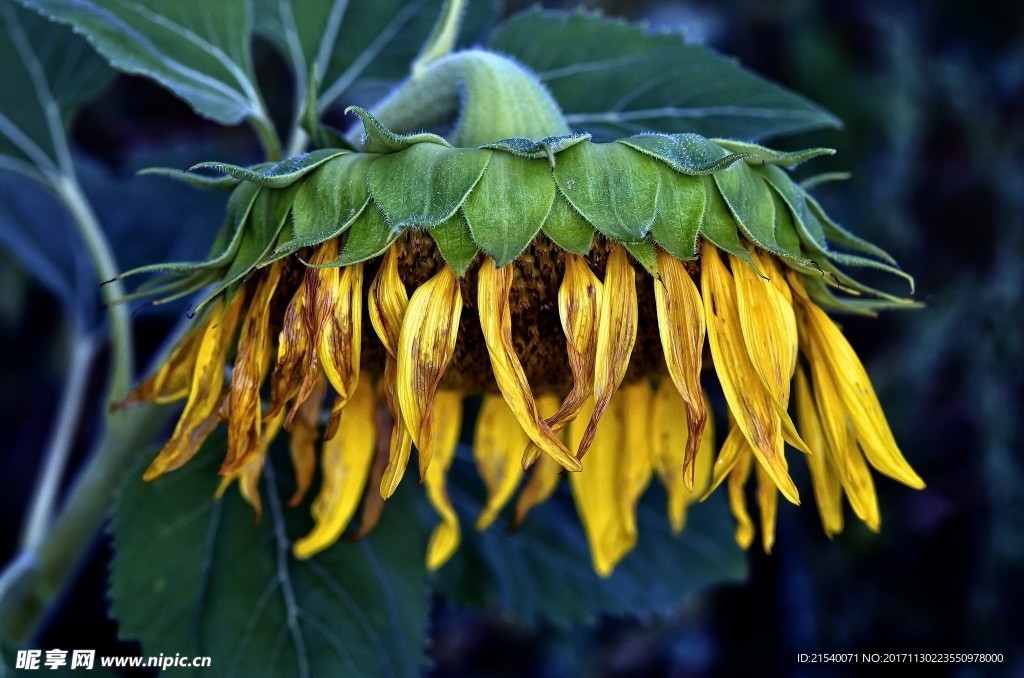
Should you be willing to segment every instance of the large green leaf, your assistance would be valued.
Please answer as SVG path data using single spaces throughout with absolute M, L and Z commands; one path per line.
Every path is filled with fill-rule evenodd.
M 187 466 L 148 485 L 140 480 L 141 468 L 131 476 L 115 508 L 112 526 L 115 551 L 111 574 L 112 611 L 125 638 L 139 638 L 147 655 L 210 655 L 215 675 L 326 676 L 416 676 L 425 662 L 423 653 L 428 611 L 428 592 L 424 558 L 426 534 L 417 516 L 415 484 L 408 484 L 389 501 L 380 524 L 371 536 L 358 542 L 340 542 L 305 562 L 291 557 L 291 542 L 309 530 L 308 510 L 283 508 L 294 487 L 269 464 L 262 485 L 264 516 L 254 527 L 252 511 L 232 488 L 221 501 L 214 499 L 218 458 L 215 441 Z
M 265 107 L 257 91 L 250 57 L 251 9 L 248 0 L 130 0 L 18 0 L 24 5 L 60 22 L 72 25 L 117 69 L 152 77 L 187 102 L 200 114 L 224 124 L 236 124 L 247 119 L 268 121 Z
M 15 169 L 32 176 L 38 170 L 54 174 L 70 170 L 70 158 L 65 137 L 65 127 L 76 108 L 109 82 L 112 72 L 70 29 L 54 24 L 5 0 L 0 5 L 0 63 L 3 69 L 0 102 L 0 168 Z
M 679 536 L 672 535 L 665 512 L 665 494 L 652 486 L 638 506 L 638 544 L 621 562 L 606 580 L 593 573 L 588 545 L 567 488 L 563 487 L 547 502 L 533 509 L 520 529 L 511 531 L 496 525 L 483 532 L 466 530 L 459 551 L 439 573 L 438 590 L 459 603 L 499 603 L 502 609 L 526 621 L 547 620 L 561 627 L 594 620 L 604 614 L 638 617 L 671 614 L 687 595 L 717 584 L 739 581 L 747 576 L 746 556 L 733 541 L 734 526 L 721 493 L 689 509 L 686 527 Z M 478 486 L 464 464 L 455 463 L 448 489 L 464 524 L 472 524 L 481 509 Z
M 593 132 L 601 141 L 643 131 L 694 132 L 707 136 L 757 140 L 781 134 L 840 125 L 834 116 L 804 98 L 767 81 L 707 48 L 685 45 L 679 35 L 650 33 L 644 27 L 587 13 L 561 13 L 533 10 L 514 17 L 497 29 L 491 44 L 496 51 L 515 57 L 536 72 L 562 107 L 569 124 L 579 131 Z

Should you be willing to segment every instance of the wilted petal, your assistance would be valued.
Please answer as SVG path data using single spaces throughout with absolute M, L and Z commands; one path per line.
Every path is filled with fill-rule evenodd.
M 446 483 L 447 474 L 455 455 L 461 427 L 462 411 L 462 398 L 461 393 L 440 389 L 433 400 L 433 419 L 434 433 L 430 440 L 431 447 L 424 452 L 433 460 L 427 469 L 424 482 L 429 500 L 443 521 L 434 529 L 428 544 L 427 569 L 435 570 L 443 565 L 455 552 L 461 539 L 461 532 L 458 519 L 447 492 Z
M 254 512 L 254 523 L 258 523 L 262 516 L 262 504 L 258 486 L 266 459 L 266 455 L 270 444 L 276 437 L 283 423 L 284 413 L 280 413 L 266 423 L 262 430 L 258 448 L 245 464 L 231 475 L 223 477 L 215 496 L 220 499 L 231 483 L 237 480 L 240 493 L 245 501 L 251 506 Z
M 300 559 L 305 559 L 333 544 L 344 531 L 358 507 L 376 451 L 375 399 L 373 389 L 364 381 L 355 390 L 344 411 L 345 423 L 334 438 L 323 443 L 321 458 L 322 481 L 320 491 L 311 507 L 315 525 L 312 531 L 294 544 L 294 555 Z
M 301 379 L 292 408 L 286 419 L 285 428 L 289 430 L 299 407 L 309 396 L 321 373 L 320 360 L 320 345 L 323 338 L 325 327 L 332 316 L 339 284 L 340 274 L 337 268 L 319 266 L 334 261 L 338 254 L 338 244 L 335 238 L 321 244 L 316 250 L 310 260 L 310 266 L 305 271 L 302 284 L 304 298 L 301 305 L 302 319 L 309 349 L 304 352 L 299 374 Z
M 813 398 L 807 378 L 802 368 L 798 367 L 796 371 L 795 386 L 795 396 L 799 429 L 802 437 L 812 452 L 806 459 L 810 473 L 816 501 L 825 533 L 830 537 L 841 532 L 843 528 L 842 489 L 837 470 L 834 466 L 833 455 L 829 448 Z
M 486 257 L 479 270 L 478 285 L 478 305 L 482 332 L 490 358 L 493 373 L 499 389 L 519 424 L 534 443 L 570 471 L 578 471 L 581 467 L 579 460 L 573 457 L 540 415 L 530 386 L 512 344 L 509 296 L 513 275 L 513 266 L 496 268 L 492 259 Z
M 179 468 L 192 458 L 205 440 L 219 424 L 220 418 L 218 412 L 222 399 L 226 355 L 234 337 L 245 295 L 244 288 L 238 291 L 226 312 L 221 312 L 223 304 L 219 303 L 213 308 L 198 348 L 187 402 L 171 438 L 146 470 L 143 477 L 147 481 L 152 480 L 169 471 Z
M 753 457 L 751 453 L 741 454 L 729 474 L 728 483 L 728 492 L 730 507 L 737 524 L 735 535 L 736 542 L 743 549 L 749 548 L 754 538 L 754 525 L 747 508 L 745 493 L 744 489 L 750 474 Z
M 775 540 L 778 499 L 778 491 L 771 478 L 762 466 L 758 465 L 755 467 L 757 482 L 757 490 L 756 495 L 758 503 L 761 521 L 762 542 L 765 553 L 770 554 Z
M 277 357 L 271 379 L 270 405 L 264 416 L 265 421 L 274 418 L 298 392 L 304 374 L 303 369 L 307 362 L 311 345 L 304 321 L 304 309 L 306 294 L 303 281 L 293 295 L 286 309 L 278 339 Z M 286 423 L 286 428 L 290 429 L 290 425 Z
M 748 263 L 733 255 L 728 255 L 735 283 L 738 317 L 748 357 L 763 385 L 768 391 L 781 422 L 784 439 L 799 450 L 808 452 L 806 444 L 801 440 L 788 412 L 790 388 L 799 348 L 795 314 L 791 302 L 777 286 L 784 278 L 774 259 L 769 256 L 760 256 L 755 253 L 757 263 L 771 280 L 763 279 Z
M 436 389 L 454 353 L 462 307 L 462 298 L 459 283 L 451 269 L 444 265 L 431 279 L 416 289 L 410 300 L 401 328 L 397 361 L 396 390 L 401 417 L 420 453 L 420 475 L 423 480 L 430 462 L 431 439 L 433 434 L 432 410 Z
M 476 424 L 473 454 L 477 469 L 487 489 L 488 499 L 478 519 L 477 529 L 484 530 L 490 525 L 515 491 L 522 475 L 521 458 L 524 450 L 530 441 L 506 403 L 500 396 L 485 394 Z
M 230 474 L 248 463 L 251 455 L 258 453 L 262 419 L 260 390 L 269 366 L 270 336 L 268 327 L 271 301 L 280 279 L 280 266 L 275 264 L 265 269 L 266 273 L 260 278 L 242 326 L 232 372 L 229 396 L 227 454 L 220 470 L 220 474 Z
M 615 566 L 635 546 L 637 535 L 634 507 L 628 496 L 628 488 L 624 481 L 627 455 L 631 452 L 623 443 L 625 427 L 621 417 L 621 408 L 613 405 L 601 420 L 601 435 L 595 438 L 583 471 L 570 476 L 574 499 L 588 539 L 595 571 L 602 577 L 609 577 Z M 568 426 L 570 444 L 581 442 L 589 425 L 584 418 L 578 418 Z M 587 402 L 582 413 L 590 415 L 591 404 Z
M 653 279 L 661 344 L 670 376 L 685 405 L 685 416 L 688 428 L 684 466 L 687 486 L 693 488 L 695 473 L 694 465 L 707 418 L 707 413 L 700 384 L 701 367 L 706 330 L 702 303 L 698 290 L 682 262 L 660 249 L 657 251 L 659 278 Z
M 701 279 L 709 342 L 716 371 L 729 407 L 738 427 L 749 442 L 759 462 L 764 466 L 787 499 L 794 503 L 799 503 L 798 492 L 789 474 L 783 451 L 782 425 L 771 395 L 762 382 L 747 352 L 740 324 L 732 276 L 724 265 L 716 248 L 706 244 L 702 249 L 702 275 Z
M 599 421 L 625 375 L 637 334 L 638 304 L 634 271 L 622 246 L 615 244 L 611 249 L 607 263 L 599 317 L 595 364 L 594 397 L 595 406 L 590 422 L 578 447 L 576 457 L 582 459 L 593 442 Z
M 340 275 L 336 275 L 329 281 L 336 286 L 327 295 L 333 304 L 333 309 L 323 326 L 323 331 L 318 344 L 318 353 L 321 366 L 329 381 L 342 401 L 336 408 L 340 410 L 358 385 L 360 364 L 362 317 L 363 273 L 362 263 L 342 268 Z M 322 292 L 327 290 L 326 280 L 320 287 Z
M 321 376 L 317 381 L 309 397 L 299 407 L 290 432 L 289 451 L 296 478 L 296 490 L 289 502 L 289 506 L 296 506 L 302 501 L 312 482 L 316 463 L 316 445 L 320 432 L 320 417 L 326 393 L 326 380 Z
M 138 386 L 123 400 L 112 405 L 115 410 L 148 402 L 159 404 L 165 404 L 188 397 L 197 354 L 203 337 L 206 325 L 200 325 L 190 331 L 175 347 L 153 375 Z M 207 322 L 214 322 L 215 314 L 211 314 L 210 318 Z
M 651 409 L 652 414 L 649 431 L 651 449 L 655 469 L 668 494 L 668 515 L 673 532 L 679 533 L 685 525 L 687 507 L 701 499 L 711 483 L 714 454 L 714 431 L 713 424 L 704 427 L 696 456 L 689 468 L 686 459 L 689 447 L 689 427 L 682 424 L 689 409 L 683 401 L 673 383 L 663 379 L 655 393 Z M 705 406 L 705 410 L 710 424 L 710 411 Z M 687 482 L 690 478 L 694 482 L 689 488 Z

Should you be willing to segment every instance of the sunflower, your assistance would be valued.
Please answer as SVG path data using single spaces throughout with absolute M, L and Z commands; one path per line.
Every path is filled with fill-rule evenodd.
M 513 522 L 520 523 L 567 475 L 598 574 L 607 576 L 637 542 L 636 504 L 655 475 L 666 487 L 671 527 L 682 531 L 688 508 L 726 481 L 740 545 L 749 547 L 755 532 L 746 504 L 745 484 L 754 473 L 764 549 L 772 547 L 778 495 L 799 504 L 799 493 L 789 471 L 786 444 L 806 460 L 824 530 L 830 536 L 842 531 L 844 494 L 858 517 L 874 530 L 881 522 L 870 468 L 917 489 L 924 486 L 894 441 L 866 372 L 826 309 L 864 313 L 912 303 L 861 284 L 838 266 L 868 266 L 904 276 L 883 251 L 840 228 L 784 170 L 830 150 L 781 153 L 753 144 L 682 134 L 643 134 L 604 144 L 562 128 L 542 139 L 515 137 L 456 147 L 434 134 L 396 135 L 366 111 L 355 109 L 366 131 L 360 151 L 322 149 L 275 165 L 245 168 L 213 163 L 233 189 L 224 226 L 207 261 L 140 268 L 166 273 L 170 280 L 142 291 L 172 299 L 211 286 L 192 330 L 124 403 L 186 401 L 172 436 L 144 473 L 148 481 L 185 465 L 223 421 L 228 429 L 220 492 L 233 483 L 259 514 L 258 482 L 270 443 L 286 430 L 297 484 L 293 505 L 311 491 L 318 457 L 321 482 L 312 504 L 313 530 L 293 545 L 296 557 L 309 558 L 350 530 L 366 535 L 405 475 L 415 447 L 419 479 L 440 518 L 425 554 L 430 569 L 446 563 L 458 547 L 462 528 L 446 492 L 446 477 L 456 455 L 467 398 L 479 402 L 471 454 L 489 496 L 475 527 L 486 530 L 515 497 Z M 716 377 L 726 404 L 728 433 L 718 449 L 706 388 Z

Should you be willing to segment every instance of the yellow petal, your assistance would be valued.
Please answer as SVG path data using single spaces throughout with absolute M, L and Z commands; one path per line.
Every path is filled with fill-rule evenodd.
M 320 433 L 320 416 L 326 393 L 326 380 L 322 377 L 317 380 L 310 395 L 298 409 L 296 417 L 293 421 L 289 439 L 289 451 L 296 478 L 296 489 L 289 502 L 289 506 L 296 506 L 302 501 L 312 482 L 316 463 L 316 443 Z
M 396 358 L 399 345 L 401 328 L 408 305 L 408 294 L 399 274 L 397 260 L 397 247 L 391 247 L 385 253 L 378 271 L 371 284 L 368 297 L 368 307 L 371 323 L 389 355 Z
M 772 281 L 764 279 L 748 263 L 730 253 L 729 257 L 735 284 L 738 316 L 748 357 L 762 383 L 771 396 L 771 401 L 781 421 L 784 439 L 800 451 L 809 452 L 805 443 L 801 440 L 788 412 L 791 382 L 798 354 L 798 339 L 795 314 L 791 303 Z M 759 267 L 773 280 L 781 282 L 785 279 L 773 257 L 755 254 Z
M 426 561 L 428 569 L 435 570 L 442 566 L 455 552 L 461 539 L 461 532 L 457 516 L 449 498 L 446 487 L 446 477 L 455 455 L 461 427 L 462 411 L 462 395 L 454 391 L 439 390 L 434 399 L 433 418 L 434 434 L 430 439 L 431 448 L 426 452 L 432 459 L 424 480 L 429 501 L 441 517 L 442 521 L 434 530 L 429 541 Z
M 573 457 L 538 412 L 536 402 L 512 343 L 509 295 L 513 277 L 513 266 L 506 266 L 498 269 L 490 258 L 485 258 L 478 275 L 478 305 L 482 332 L 489 355 L 493 373 L 499 389 L 513 414 L 530 439 L 544 452 L 556 459 L 562 466 L 571 471 L 578 471 L 581 467 L 579 460 Z
M 722 482 L 726 480 L 742 458 L 753 452 L 742 432 L 733 420 L 728 433 L 712 469 L 712 476 L 709 486 L 703 494 L 701 500 L 707 499 Z
M 497 395 L 485 394 L 477 420 L 474 442 L 473 454 L 477 469 L 487 489 L 488 499 L 478 519 L 477 529 L 484 530 L 490 525 L 515 491 L 522 475 L 521 457 L 530 440 L 503 399 Z
M 700 384 L 703 350 L 706 331 L 703 307 L 699 293 L 683 263 L 662 250 L 657 249 L 659 277 L 654 280 L 654 286 L 660 338 L 669 374 L 685 405 L 685 416 L 688 428 L 684 466 L 689 472 L 685 474 L 687 483 L 691 488 L 694 483 L 694 466 L 707 417 L 707 412 Z
M 284 417 L 283 412 L 279 414 L 267 422 L 263 429 L 256 453 L 250 456 L 249 461 L 239 469 L 230 475 L 223 477 L 215 496 L 220 499 L 229 485 L 237 479 L 240 493 L 245 501 L 254 509 L 254 523 L 258 523 L 262 516 L 262 504 L 258 486 L 266 458 L 266 454 L 270 444 L 276 437 L 283 423 Z
M 322 282 L 320 290 L 326 292 L 330 283 L 335 286 L 327 295 L 333 308 L 326 321 L 317 347 L 321 367 L 343 403 L 336 408 L 341 409 L 358 384 L 361 348 L 363 276 L 362 263 L 342 268 L 341 274 L 337 274 L 338 269 L 323 269 L 327 271 L 334 271 L 335 275 Z
M 825 533 L 830 537 L 841 532 L 843 528 L 842 490 L 837 470 L 833 464 L 833 455 L 828 445 L 807 378 L 802 368 L 798 367 L 796 371 L 795 386 L 795 396 L 799 429 L 802 437 L 812 452 L 806 459 L 819 513 Z
M 517 526 L 521 525 L 530 509 L 548 499 L 556 488 L 564 468 L 552 458 L 544 454 L 533 467 L 523 488 L 517 500 L 515 516 L 513 524 Z M 537 399 L 538 409 L 542 416 L 552 416 L 560 407 L 559 401 L 554 395 L 540 395 Z M 531 442 L 531 446 L 539 451 Z
M 380 493 L 382 498 L 387 499 L 394 493 L 406 470 L 411 452 L 412 438 L 399 411 L 396 389 L 397 357 L 402 325 L 409 302 L 407 292 L 398 272 L 396 247 L 391 247 L 386 252 L 376 275 L 371 284 L 368 297 L 370 321 L 387 352 L 385 362 L 384 385 L 389 410 L 392 417 L 388 461 L 381 480 Z
M 293 550 L 296 558 L 306 559 L 333 544 L 344 531 L 358 507 L 376 451 L 375 395 L 365 379 L 355 390 L 344 412 L 345 422 L 332 440 L 324 442 L 321 457 L 322 478 L 320 491 L 311 507 L 315 525 L 311 533 L 295 542 Z
M 637 503 L 649 484 L 654 468 L 654 458 L 650 443 L 652 416 L 653 390 L 648 382 L 643 381 L 620 388 L 611 405 L 619 407 L 619 415 L 623 428 L 623 479 L 625 483 L 625 498 L 632 508 L 631 513 L 635 513 Z
M 588 539 L 595 571 L 602 577 L 608 577 L 621 559 L 634 547 L 637 537 L 635 513 L 629 497 L 629 489 L 624 481 L 627 457 L 632 451 L 622 444 L 626 427 L 621 419 L 622 407 L 608 407 L 607 415 L 600 422 L 600 435 L 595 437 L 584 470 L 570 476 L 574 499 Z M 569 425 L 569 443 L 581 442 L 589 426 L 584 419 L 578 418 Z M 582 414 L 590 414 L 591 403 L 586 403 Z
M 836 467 L 840 481 L 857 516 L 872 529 L 877 530 L 880 524 L 880 517 L 874 484 L 869 470 L 857 445 L 840 392 L 820 350 L 812 339 L 809 343 L 808 360 L 811 366 L 815 401 L 830 455 L 829 459 Z
M 226 312 L 221 313 L 222 303 L 217 304 L 204 331 L 196 355 L 188 399 L 183 412 L 176 425 L 173 435 L 147 469 L 142 477 L 147 481 L 152 480 L 169 471 L 179 468 L 192 458 L 205 440 L 221 421 L 217 410 L 221 406 L 226 355 L 234 336 L 245 294 L 243 288 L 238 291 Z
M 378 425 L 377 432 L 376 449 L 361 507 L 359 517 L 359 528 L 352 538 L 360 539 L 368 535 L 375 529 L 383 514 L 385 501 L 379 490 L 388 461 L 389 439 L 383 435 L 382 425 L 387 423 L 381 419 L 384 405 L 383 396 L 383 389 L 378 389 L 377 399 L 375 407 Z M 385 415 L 384 420 L 391 418 Z
M 916 489 L 925 487 L 923 480 L 915 473 L 898 448 L 867 374 L 858 357 L 840 330 L 824 312 L 813 302 L 805 301 L 803 305 L 811 343 L 815 346 L 832 376 L 860 444 L 869 463 L 880 472 Z
M 746 350 L 738 313 L 733 280 L 715 247 L 706 244 L 702 249 L 701 272 L 702 293 L 706 317 L 709 342 L 716 371 L 729 407 L 738 427 L 750 444 L 757 458 L 789 501 L 799 503 L 798 491 L 789 475 L 783 450 L 782 425 L 771 395 L 762 382 Z
M 651 406 L 650 445 L 655 469 L 668 494 L 667 506 L 670 524 L 674 533 L 679 533 L 685 525 L 687 507 L 701 499 L 711 483 L 714 454 L 714 437 L 713 424 L 704 427 L 696 456 L 689 468 L 689 472 L 685 472 L 689 433 L 688 426 L 682 425 L 688 410 L 673 383 L 663 379 L 656 391 Z M 686 486 L 691 478 L 693 482 L 691 487 Z M 705 404 L 705 411 L 709 417 L 710 413 Z
M 433 434 L 432 408 L 436 390 L 454 352 L 462 309 L 462 297 L 458 280 L 450 268 L 444 266 L 432 278 L 417 289 L 410 299 L 400 332 L 396 379 L 396 390 L 401 417 L 420 453 L 420 474 L 423 479 L 430 462 L 431 438 Z
M 755 469 L 757 481 L 757 498 L 761 521 L 762 542 L 765 553 L 770 554 L 775 540 L 778 500 L 778 491 L 770 477 L 762 466 L 757 465 Z
M 156 373 L 140 384 L 123 400 L 113 405 L 115 410 L 133 406 L 146 402 L 165 404 L 188 397 L 197 354 L 206 328 L 210 322 L 217 322 L 216 313 L 211 313 L 208 318 L 191 330 L 174 348 L 168 357 L 159 367 Z
M 754 525 L 747 509 L 744 487 L 750 474 L 753 456 L 749 453 L 742 453 L 729 474 L 728 485 L 728 493 L 731 510 L 737 522 L 735 537 L 737 544 L 744 549 L 748 549 L 754 540 Z
M 270 344 L 269 327 L 270 303 L 280 279 L 280 265 L 274 264 L 265 269 L 266 273 L 260 278 L 241 329 L 237 353 L 232 371 L 229 398 L 229 413 L 226 457 L 220 470 L 220 474 L 230 474 L 246 464 L 252 454 L 258 453 L 262 419 L 260 390 L 268 369 Z
M 589 424 L 577 450 L 576 457 L 582 459 L 593 442 L 598 423 L 625 375 L 637 334 L 638 304 L 636 291 L 635 272 L 622 245 L 613 244 L 607 263 L 599 317 L 595 364 L 594 397 L 595 407 Z

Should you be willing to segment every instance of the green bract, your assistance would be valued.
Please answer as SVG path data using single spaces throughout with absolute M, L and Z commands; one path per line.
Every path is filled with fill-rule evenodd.
M 339 258 L 330 265 L 346 266 L 376 257 L 408 229 L 427 230 L 450 267 L 462 277 L 481 251 L 501 266 L 515 260 L 540 232 L 569 252 L 587 253 L 596 233 L 626 246 L 641 265 L 655 273 L 655 244 L 681 260 L 697 258 L 700 239 L 751 262 L 747 249 L 750 244 L 774 254 L 808 278 L 808 288 L 822 306 L 862 313 L 911 302 L 860 283 L 838 269 L 837 265 L 872 267 L 910 280 L 884 251 L 850 234 L 828 218 L 817 202 L 783 170 L 820 155 L 834 153 L 829 148 L 782 153 L 749 143 L 682 134 L 643 134 L 599 144 L 583 133 L 537 139 L 501 139 L 472 148 L 457 148 L 436 134 L 396 135 L 364 109 L 351 109 L 363 120 L 363 153 L 326 148 L 273 164 L 245 168 L 222 163 L 204 163 L 196 167 L 221 172 L 237 182 L 229 202 L 227 221 L 207 261 L 156 265 L 129 272 L 163 272 L 172 278 L 168 283 L 139 292 L 176 298 L 215 283 L 206 300 L 237 287 L 252 270 L 332 238 L 343 237 Z M 828 288 L 868 298 L 837 298 Z M 833 251 L 830 241 L 850 252 Z

